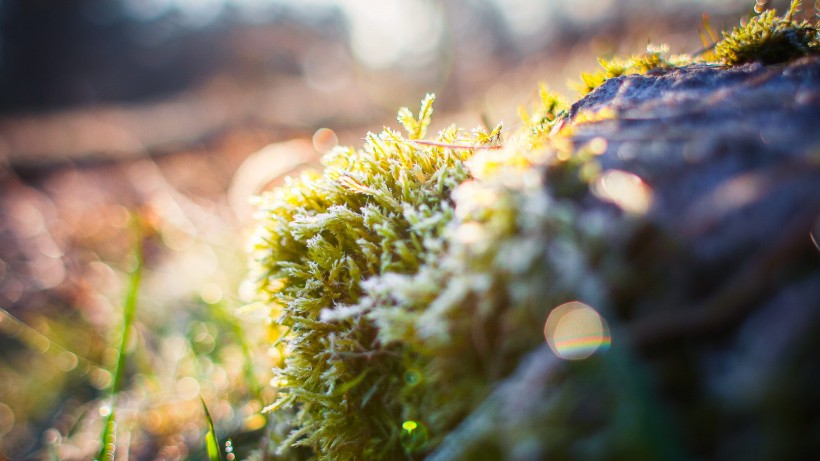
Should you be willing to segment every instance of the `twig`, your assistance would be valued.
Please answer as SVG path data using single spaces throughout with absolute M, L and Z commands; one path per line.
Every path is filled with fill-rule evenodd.
M 412 140 L 412 142 L 422 145 L 455 149 L 462 149 L 485 150 L 496 150 L 500 149 L 504 147 L 503 145 L 474 145 L 452 144 L 445 143 L 432 141 L 420 140 Z

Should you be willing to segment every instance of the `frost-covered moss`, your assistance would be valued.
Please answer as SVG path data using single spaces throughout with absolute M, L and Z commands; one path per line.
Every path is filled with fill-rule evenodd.
M 433 96 L 424 99 L 417 117 L 405 108 L 398 113 L 406 135 L 387 129 L 378 134 L 369 134 L 362 149 L 338 148 L 325 157 L 323 172 L 306 173 L 260 199 L 259 225 L 252 249 L 261 302 L 270 307 L 276 333 L 273 340 L 283 359 L 275 378 L 280 398 L 266 410 L 279 415 L 290 434 L 277 444 L 283 458 L 291 446 L 305 447 L 320 460 L 379 460 L 422 459 L 488 395 L 494 384 L 510 374 L 522 356 L 544 342 L 542 326 L 548 311 L 563 302 L 580 299 L 607 313 L 604 279 L 619 272 L 619 262 L 610 251 L 621 229 L 627 235 L 632 217 L 613 208 L 581 206 L 593 199 L 590 184 L 599 172 L 595 155 L 601 149 L 572 145 L 565 103 L 544 89 L 535 113 L 523 113 L 524 127 L 500 142 L 500 130 L 467 130 L 451 127 L 425 140 L 432 113 Z M 768 27 L 770 37 L 781 33 L 794 48 L 782 56 L 785 61 L 817 45 L 803 39 L 817 32 L 811 27 L 792 23 L 796 1 L 784 20 L 767 13 L 726 37 L 714 51 L 727 65 L 768 58 L 769 45 L 756 30 Z M 583 92 L 590 91 L 608 78 L 689 64 L 690 58 L 669 56 L 659 48 L 639 57 L 602 61 L 602 72 L 584 75 Z M 572 125 L 603 118 L 575 115 Z
M 363 149 L 338 148 L 324 159 L 325 172 L 304 175 L 264 198 L 260 208 L 261 223 L 254 245 L 260 291 L 273 309 L 273 315 L 283 332 L 279 345 L 285 360 L 276 377 L 281 397 L 269 410 L 284 407 L 297 409 L 293 432 L 285 443 L 312 447 L 321 459 L 400 459 L 400 455 L 422 447 L 402 445 L 401 432 L 407 411 L 397 397 L 407 385 L 405 378 L 415 351 L 403 342 L 391 341 L 379 327 L 362 295 L 377 284 L 375 280 L 417 273 L 420 267 L 434 265 L 448 247 L 444 237 L 455 215 L 451 192 L 471 176 L 465 164 L 473 149 L 443 148 L 416 143 L 412 140 L 422 138 L 431 119 L 433 96 L 426 97 L 417 120 L 403 109 L 398 116 L 408 133 L 408 139 L 388 129 L 377 135 L 370 134 Z M 437 142 L 468 144 L 490 139 L 486 132 L 470 134 L 451 128 L 439 134 Z
M 584 277 L 587 254 L 604 217 L 582 219 L 574 205 L 546 191 L 542 183 L 548 175 L 569 194 L 584 190 L 592 155 L 560 155 L 544 141 L 561 105 L 544 91 L 543 108 L 530 116 L 528 128 L 499 151 L 455 147 L 493 141 L 497 136 L 478 130 L 471 134 L 451 128 L 439 133 L 434 145 L 413 142 L 423 136 L 431 113 L 432 96 L 425 99 L 418 120 L 403 110 L 398 115 L 408 134 L 408 139 L 388 129 L 378 135 L 369 135 L 362 150 L 338 149 L 324 159 L 325 169 L 322 174 L 307 174 L 263 198 L 260 213 L 262 222 L 253 245 L 260 291 L 282 331 L 278 345 L 285 359 L 276 379 L 281 398 L 267 410 L 294 410 L 293 431 L 283 445 L 311 446 L 319 459 L 414 459 L 430 450 L 486 395 L 492 383 L 510 372 L 520 356 L 544 340 L 540 328 L 521 330 L 521 325 L 541 324 L 549 308 L 580 295 L 596 296 L 595 278 Z

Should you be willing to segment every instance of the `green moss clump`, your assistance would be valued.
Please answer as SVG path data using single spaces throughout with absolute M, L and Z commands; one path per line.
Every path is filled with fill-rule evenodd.
M 581 82 L 575 85 L 582 96 L 587 94 L 611 78 L 634 74 L 642 74 L 661 69 L 670 69 L 693 63 L 692 58 L 687 55 L 669 55 L 669 50 L 665 45 L 656 47 L 648 47 L 645 53 L 631 56 L 627 58 L 616 58 L 609 59 L 599 58 L 600 69 L 594 73 L 581 73 Z
M 571 144 L 572 126 L 616 114 L 579 114 L 565 127 L 567 103 L 543 89 L 535 112 L 522 114 L 525 126 L 505 140 L 501 149 L 479 149 L 499 146 L 500 129 L 469 131 L 450 126 L 431 140 L 424 140 L 431 119 L 433 96 L 424 98 L 418 116 L 403 108 L 397 116 L 407 135 L 389 129 L 367 136 L 363 149 L 337 148 L 323 159 L 323 173 L 306 173 L 260 199 L 259 224 L 252 248 L 259 300 L 271 309 L 275 346 L 283 358 L 275 379 L 280 398 L 266 410 L 277 414 L 290 434 L 277 442 L 283 458 L 291 447 L 306 447 L 318 460 L 416 460 L 426 456 L 487 397 L 493 385 L 510 374 L 523 355 L 544 342 L 541 326 L 549 310 L 566 301 L 581 300 L 607 313 L 603 280 L 621 269 L 611 249 L 618 246 L 618 231 L 627 236 L 631 217 L 609 208 L 581 207 L 591 199 L 590 184 L 599 171 L 595 155 L 601 151 Z M 799 3 L 795 1 L 784 19 L 767 12 L 727 36 L 714 49 L 718 58 L 730 66 L 752 60 L 783 61 L 816 49 L 816 28 L 791 20 Z M 638 57 L 601 61 L 602 71 L 582 76 L 586 93 L 612 77 L 688 65 L 693 59 L 655 48 Z
M 727 65 L 738 65 L 750 62 L 761 62 L 765 64 L 779 63 L 820 52 L 820 35 L 818 35 L 818 24 L 812 24 L 807 21 L 797 21 L 793 19 L 799 10 L 801 1 L 793 0 L 785 16 L 777 16 L 774 9 L 769 9 L 750 19 L 747 23 L 736 28 L 729 33 L 723 33 L 723 39 L 715 45 L 714 54 L 718 61 Z
M 260 209 L 262 220 L 253 245 L 259 290 L 265 303 L 271 305 L 282 335 L 278 343 L 285 361 L 276 378 L 281 397 L 269 410 L 283 407 L 295 410 L 294 430 L 283 445 L 310 446 L 321 459 L 400 459 L 407 450 L 400 444 L 404 410 L 397 398 L 405 384 L 404 376 L 409 353 L 405 345 L 385 340 L 361 299 L 368 281 L 379 276 L 416 273 L 422 265 L 433 264 L 446 249 L 444 235 L 455 214 L 450 192 L 471 176 L 464 163 L 473 150 L 443 148 L 412 142 L 424 136 L 432 111 L 433 96 L 424 99 L 418 119 L 403 109 L 398 116 L 408 133 L 408 139 L 391 130 L 369 135 L 363 149 L 338 148 L 324 159 L 324 173 L 306 174 L 263 198 Z M 485 133 L 468 134 L 451 127 L 438 135 L 438 143 L 474 143 L 490 137 Z
M 472 134 L 452 127 L 440 132 L 435 145 L 413 142 L 424 135 L 431 112 L 432 96 L 425 99 L 418 119 L 403 110 L 398 114 L 409 138 L 387 129 L 379 135 L 369 135 L 363 150 L 338 149 L 325 157 L 323 174 L 306 174 L 263 198 L 254 249 L 258 286 L 282 334 L 277 344 L 285 360 L 275 378 L 281 397 L 267 411 L 291 411 L 293 431 L 280 447 L 309 446 L 319 459 L 347 460 L 418 459 L 439 443 L 487 394 L 492 384 L 511 372 L 520 356 L 544 341 L 540 327 L 521 332 L 520 325 L 542 324 L 549 309 L 584 292 L 595 297 L 594 277 L 583 277 L 585 289 L 578 289 L 585 262 L 582 255 L 595 247 L 589 236 L 601 229 L 602 219 L 580 220 L 576 207 L 547 192 L 542 183 L 547 176 L 566 191 L 585 190 L 593 155 L 560 155 L 545 139 L 563 106 L 545 90 L 541 107 L 528 117 L 528 127 L 500 151 L 457 147 L 492 142 L 499 134 L 476 129 Z M 542 256 L 550 253 L 552 264 L 543 265 Z
M 616 57 L 611 59 L 599 58 L 600 69 L 595 72 L 581 74 L 581 81 L 574 85 L 582 96 L 589 93 L 611 78 L 634 74 L 644 74 L 657 70 L 672 69 L 700 62 L 733 66 L 740 65 L 751 62 L 760 62 L 764 64 L 775 64 L 814 54 L 820 53 L 820 23 L 813 24 L 807 21 L 797 21 L 794 16 L 799 12 L 801 1 L 793 0 L 786 14 L 782 17 L 777 15 L 775 9 L 768 9 L 753 17 L 745 24 L 735 28 L 730 33 L 722 32 L 723 39 L 709 48 L 707 53 L 699 60 L 684 54 L 670 55 L 666 46 L 648 47 L 645 53 L 633 55 L 627 58 Z

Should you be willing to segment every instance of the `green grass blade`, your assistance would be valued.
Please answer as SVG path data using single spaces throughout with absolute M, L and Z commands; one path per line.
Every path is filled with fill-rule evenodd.
M 261 402 L 263 402 L 262 392 L 263 386 L 259 381 L 254 373 L 253 354 L 246 334 L 236 315 L 229 311 L 223 302 L 212 305 L 213 318 L 231 330 L 240 346 L 243 357 L 245 361 L 243 368 L 245 378 L 252 395 Z
M 131 338 L 131 333 L 137 307 L 138 294 L 142 279 L 143 260 L 142 229 L 137 217 L 134 222 L 135 249 L 134 247 L 135 264 L 129 276 L 129 281 L 123 304 L 123 317 L 121 341 L 118 351 L 118 355 L 112 383 L 109 389 L 109 397 L 111 408 L 106 418 L 101 439 L 101 449 L 96 459 L 100 461 L 113 460 L 116 447 L 116 428 L 115 409 L 117 396 L 121 389 L 124 377 L 127 355 L 127 347 Z
M 218 439 L 217 439 L 212 418 L 206 405 L 204 399 L 200 397 L 205 414 L 208 427 L 208 431 L 206 434 L 206 444 L 209 461 L 220 461 L 221 457 Z

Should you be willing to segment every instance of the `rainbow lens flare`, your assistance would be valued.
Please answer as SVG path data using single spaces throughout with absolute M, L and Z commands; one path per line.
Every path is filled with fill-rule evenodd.
M 561 305 L 553 309 L 550 313 L 545 324 L 544 333 L 548 345 L 559 358 L 570 360 L 578 360 L 588 358 L 597 351 L 611 347 L 611 339 L 606 322 L 594 308 L 575 300 Z

